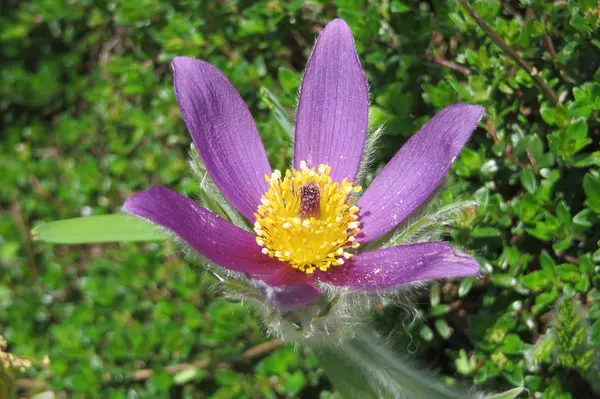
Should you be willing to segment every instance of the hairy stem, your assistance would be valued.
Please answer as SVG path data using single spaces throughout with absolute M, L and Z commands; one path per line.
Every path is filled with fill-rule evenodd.
M 358 330 L 355 338 L 338 346 L 313 348 L 327 374 L 336 387 L 346 399 L 359 398 L 395 398 L 406 399 L 417 398 L 440 399 L 467 399 L 476 397 L 468 393 L 451 390 L 437 382 L 437 378 L 421 371 L 408 361 L 396 355 L 383 339 L 377 336 L 374 331 Z

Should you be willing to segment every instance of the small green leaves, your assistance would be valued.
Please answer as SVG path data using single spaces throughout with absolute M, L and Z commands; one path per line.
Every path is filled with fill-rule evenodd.
M 177 105 L 169 63 L 174 56 L 192 56 L 206 60 L 225 73 L 249 107 L 274 170 L 288 168 L 300 76 L 316 35 L 330 18 L 343 17 L 349 22 L 369 86 L 370 102 L 368 149 L 372 163 L 361 177 L 364 187 L 420 126 L 442 108 L 455 103 L 478 103 L 487 113 L 454 164 L 436 200 L 418 216 L 412 215 L 388 242 L 389 246 L 434 239 L 448 241 L 479 260 L 480 276 L 436 282 L 428 296 L 416 296 L 416 319 L 391 306 L 377 309 L 378 328 L 399 349 L 452 375 L 454 385 L 478 383 L 480 391 L 491 392 L 497 387 L 526 387 L 538 399 L 571 399 L 592 388 L 592 377 L 570 378 L 580 371 L 559 364 L 553 318 L 566 295 L 576 296 L 591 348 L 600 345 L 600 146 L 600 71 L 596 61 L 600 50 L 598 0 L 545 1 L 541 0 L 502 1 L 468 0 L 490 28 L 535 70 L 529 73 L 491 39 L 457 2 L 391 0 L 279 1 L 269 0 L 213 2 L 32 0 L 11 2 L 1 19 L 0 46 L 4 57 L 0 75 L 2 141 L 0 148 L 2 171 L 0 226 L 0 321 L 15 353 L 52 358 L 50 370 L 35 366 L 26 378 L 41 380 L 49 387 L 37 396 L 125 398 L 133 390 L 139 397 L 205 396 L 219 399 L 253 397 L 305 397 L 330 384 L 315 356 L 286 348 L 239 367 L 218 363 L 263 342 L 263 330 L 245 304 L 217 299 L 216 280 L 173 250 L 165 233 L 138 219 L 117 215 L 101 224 L 93 217 L 44 225 L 37 224 L 83 214 L 106 215 L 119 208 L 128 195 L 161 183 L 196 200 L 216 214 L 249 229 L 246 221 L 226 203 L 192 152 L 195 175 L 187 166 L 191 140 Z M 189 368 L 174 374 L 165 371 L 168 366 L 212 359 L 219 361 L 198 375 Z M 149 245 L 97 245 L 81 247 L 47 246 L 42 241 L 69 243 L 147 241 Z M 128 379 L 136 368 L 153 368 L 156 376 L 143 382 Z M 542 78 L 558 95 L 558 102 L 546 98 L 532 77 Z M 347 396 L 361 394 L 341 369 L 339 386 L 350 386 Z M 219 287 L 252 295 L 253 286 L 232 284 Z M 533 343 L 539 356 L 537 368 L 528 363 Z M 324 305 L 323 318 L 340 309 Z M 27 233 L 33 226 L 37 242 L 31 243 Z M 333 356 L 331 380 L 340 361 Z M 323 398 L 340 398 L 338 393 L 321 393 Z M 22 397 L 35 396 L 35 391 L 23 390 Z M 452 207 L 470 199 L 476 203 Z
M 31 233 L 35 240 L 61 244 L 81 244 L 117 242 L 162 241 L 170 237 L 150 223 L 130 215 L 122 214 L 113 215 L 106 215 L 92 216 L 63 220 L 41 224 L 35 227 Z
M 576 154 L 592 141 L 588 136 L 588 129 L 587 122 L 583 119 L 578 119 L 568 125 L 567 129 L 562 129 L 550 135 L 549 140 L 550 148 L 554 154 L 559 156 L 565 159 Z
M 600 323 L 596 321 L 591 327 L 584 318 L 580 304 L 574 299 L 565 297 L 558 302 L 552 322 L 552 327 L 544 337 L 529 351 L 528 358 L 531 364 L 556 362 L 564 367 L 579 371 L 583 377 L 587 379 L 594 389 L 598 389 L 598 378 L 600 374 L 600 349 L 598 337 Z

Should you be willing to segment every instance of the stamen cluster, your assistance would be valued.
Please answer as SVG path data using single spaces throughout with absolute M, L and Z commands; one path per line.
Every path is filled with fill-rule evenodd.
M 283 178 L 280 172 L 276 171 L 270 176 L 265 177 L 270 186 L 269 190 L 263 195 L 255 217 L 254 231 L 257 235 L 256 241 L 264 254 L 277 258 L 306 273 L 311 274 L 317 269 L 325 271 L 334 266 L 341 265 L 354 254 L 349 251 L 358 247 L 355 237 L 359 230 L 358 214 L 359 208 L 353 204 L 354 199 L 350 194 L 361 191 L 361 186 L 355 186 L 345 178 L 342 182 L 334 182 L 330 176 L 331 168 L 323 164 L 316 168 L 308 168 L 304 160 L 300 166 L 300 170 L 287 170 Z

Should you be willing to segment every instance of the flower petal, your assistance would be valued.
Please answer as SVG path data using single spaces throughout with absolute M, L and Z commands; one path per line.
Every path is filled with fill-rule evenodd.
M 258 275 L 252 277 L 260 280 L 272 287 L 280 287 L 305 283 L 311 283 L 315 280 L 313 276 L 295 269 L 290 265 L 286 263 L 286 267 L 281 268 L 274 273 Z
M 295 133 L 294 167 L 299 170 L 301 161 L 306 161 L 310 167 L 327 163 L 332 169 L 331 175 L 334 180 L 340 181 L 344 178 L 354 180 L 359 166 L 366 138 L 368 118 L 368 91 L 366 81 L 355 49 L 351 30 L 343 20 L 337 18 L 325 27 L 318 38 L 306 68 L 301 89 L 296 118 Z
M 258 284 L 257 287 L 270 299 L 277 302 L 280 307 L 288 311 L 293 308 L 310 304 L 320 297 L 322 293 L 319 288 L 315 285 L 313 276 L 293 268 L 289 265 L 271 274 L 253 275 L 254 279 L 262 281 L 265 284 Z
M 260 252 L 260 247 L 256 244 L 254 235 L 238 227 L 215 215 L 190 199 L 169 189 L 159 186 L 155 186 L 128 198 L 123 207 L 124 211 L 149 220 L 169 230 L 184 241 L 193 249 L 213 262 L 223 267 L 233 270 L 246 273 L 272 273 L 287 265 L 275 259 L 271 259 Z
M 228 79 L 216 68 L 201 60 L 184 57 L 177 57 L 173 61 L 175 91 L 181 112 L 199 154 L 214 182 L 225 198 L 235 206 L 238 211 L 252 222 L 262 195 L 269 189 L 263 176 L 271 174 L 271 169 L 255 123 L 243 100 Z
M 290 310 L 294 308 L 309 305 L 322 296 L 322 292 L 313 284 L 305 283 L 298 284 L 287 286 L 281 289 L 276 289 L 274 292 L 274 298 L 283 310 Z
M 360 210 L 361 233 L 357 238 L 363 242 L 372 240 L 390 231 L 418 207 L 425 202 L 442 181 L 445 175 L 476 127 L 484 112 L 482 107 L 473 105 L 460 104 L 447 107 L 437 114 L 414 135 L 404 145 L 372 182 L 357 203 Z
M 317 279 L 334 285 L 345 286 L 364 291 L 374 291 L 390 289 L 398 285 L 421 280 L 468 276 L 477 274 L 479 270 L 479 265 L 474 259 L 466 255 L 458 254 L 454 248 L 445 242 L 429 242 L 398 246 L 360 253 L 351 258 L 346 265 L 332 268 L 326 272 L 319 272 Z

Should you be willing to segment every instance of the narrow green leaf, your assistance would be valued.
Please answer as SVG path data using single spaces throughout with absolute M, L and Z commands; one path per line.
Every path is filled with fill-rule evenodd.
M 436 307 L 440 304 L 441 288 L 439 283 L 434 283 L 431 285 L 430 292 L 430 302 L 432 307 Z
M 278 79 L 284 91 L 291 94 L 295 94 L 301 82 L 300 76 L 294 71 L 286 67 L 280 66 L 278 70 Z
M 92 216 L 62 220 L 41 224 L 35 227 L 31 233 L 34 239 L 51 243 L 68 244 L 78 244 L 120 242 L 153 241 L 160 241 L 168 239 L 168 235 L 150 223 L 130 215 L 124 214 Z
M 294 131 L 292 119 L 289 114 L 284 108 L 279 101 L 275 95 L 269 90 L 265 87 L 261 87 L 259 92 L 261 99 L 268 107 L 273 113 L 275 119 L 285 132 L 287 132 L 290 138 L 293 138 L 293 131 Z

